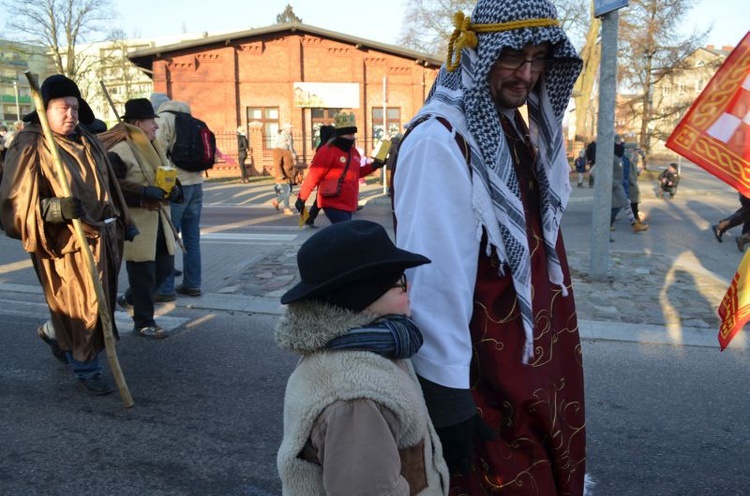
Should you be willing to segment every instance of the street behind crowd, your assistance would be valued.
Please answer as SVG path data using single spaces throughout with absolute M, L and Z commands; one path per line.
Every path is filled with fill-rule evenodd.
M 0 349 L 0 433 L 3 440 L 0 493 L 11 495 L 71 494 L 154 495 L 279 495 L 274 456 L 281 438 L 283 386 L 297 358 L 276 349 L 272 332 L 280 310 L 279 297 L 296 280 L 295 251 L 313 231 L 298 229 L 296 218 L 283 217 L 271 207 L 272 185 L 267 181 L 248 185 L 224 179 L 206 182 L 203 221 L 204 295 L 158 306 L 157 321 L 172 334 L 164 341 L 146 341 L 132 334 L 130 317 L 118 310 L 117 323 L 122 335 L 117 351 L 136 406 L 127 411 L 116 394 L 102 398 L 83 395 L 33 331 L 46 319 L 46 308 L 28 258 L 16 240 L 0 237 L 0 315 L 4 345 Z M 746 333 L 741 333 L 727 352 L 718 353 L 716 308 L 741 258 L 730 232 L 720 245 L 711 234 L 709 225 L 738 208 L 737 193 L 692 165 L 685 165 L 678 195 L 673 201 L 655 199 L 650 184 L 642 183 L 643 210 L 651 227 L 646 233 L 632 234 L 626 221 L 618 221 L 610 244 L 611 264 L 609 281 L 589 281 L 589 266 L 592 190 L 575 188 L 563 225 L 578 306 L 586 377 L 588 470 L 598 482 L 596 495 L 743 495 L 750 489 L 746 458 L 750 448 L 750 429 L 744 419 L 750 403 L 746 381 L 750 374 Z M 379 184 L 370 184 L 362 190 L 363 210 L 356 216 L 380 222 L 392 232 L 389 203 Z M 124 269 L 120 276 L 120 290 L 127 286 Z M 322 215 L 317 225 L 329 224 Z

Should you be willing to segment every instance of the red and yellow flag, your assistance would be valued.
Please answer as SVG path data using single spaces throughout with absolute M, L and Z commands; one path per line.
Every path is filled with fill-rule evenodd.
M 666 146 L 698 165 L 736 189 L 745 196 L 750 196 L 750 31 L 727 58 L 701 94 L 667 140 Z M 718 339 L 721 349 L 725 349 L 733 338 L 750 319 L 750 250 L 744 256 L 718 311 L 721 322 Z
M 721 324 L 718 338 L 720 343 L 721 351 L 725 349 L 733 338 L 744 326 L 750 319 L 750 249 L 745 254 L 724 298 L 723 299 L 718 310 L 718 314 L 721 320 Z
M 745 196 L 750 196 L 750 34 L 749 32 L 727 58 L 701 94 L 675 129 L 667 141 L 666 146 L 698 165 L 736 189 Z

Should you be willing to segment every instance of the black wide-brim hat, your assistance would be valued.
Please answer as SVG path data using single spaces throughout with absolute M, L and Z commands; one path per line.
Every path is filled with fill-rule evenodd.
M 314 234 L 300 248 L 297 258 L 301 281 L 282 296 L 281 303 L 286 304 L 305 299 L 314 299 L 356 311 L 360 311 L 376 300 L 395 284 L 405 269 L 429 263 L 429 258 L 396 247 L 383 227 L 376 223 L 364 220 L 353 220 L 334 224 Z
M 95 116 L 91 108 L 88 104 L 82 97 L 79 89 L 75 82 L 63 75 L 58 74 L 49 77 L 43 82 L 40 91 L 45 109 L 47 108 L 50 100 L 58 98 L 71 97 L 77 98 L 79 105 L 78 113 L 79 115 L 79 122 L 83 124 L 91 124 L 95 120 Z M 23 121 L 28 122 L 40 122 L 35 110 L 23 117 Z
M 122 117 L 123 119 L 132 120 L 141 120 L 152 119 L 157 117 L 152 104 L 149 99 L 142 98 L 128 100 L 125 104 L 125 113 Z

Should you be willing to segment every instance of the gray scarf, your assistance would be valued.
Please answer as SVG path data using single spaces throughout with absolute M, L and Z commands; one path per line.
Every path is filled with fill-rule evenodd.
M 326 344 L 326 348 L 332 350 L 357 350 L 370 351 L 391 359 L 402 359 L 409 358 L 415 354 L 423 343 L 423 337 L 416 325 L 407 317 L 403 315 L 388 315 L 368 325 L 351 329 L 346 333 L 333 339 Z

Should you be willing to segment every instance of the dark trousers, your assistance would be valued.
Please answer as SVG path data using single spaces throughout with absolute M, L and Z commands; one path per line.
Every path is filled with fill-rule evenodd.
M 238 159 L 242 180 L 247 180 L 250 176 L 250 175 L 245 164 L 247 156 L 247 153 L 240 152 L 238 155 Z
M 719 222 L 728 222 L 727 226 L 723 228 L 722 232 L 742 224 L 743 225 L 742 234 L 750 233 L 750 198 L 744 196 L 740 193 L 739 198 L 741 207 L 726 219 L 723 219 Z
M 639 208 L 639 203 L 635 203 L 631 202 L 630 205 L 631 205 L 631 209 L 636 219 L 636 220 L 640 221 Z
M 155 260 L 140 262 L 126 261 L 126 268 L 130 286 L 125 293 L 126 300 L 133 305 L 133 316 L 135 329 L 154 325 L 154 297 L 157 289 L 162 283 L 174 270 L 174 256 L 169 254 L 166 244 L 161 222 L 159 222 Z
M 677 186 L 668 186 L 662 185 L 661 188 L 661 192 L 663 193 L 667 193 L 672 197 L 676 196 Z
M 324 207 L 323 210 L 326 216 L 332 224 L 340 222 L 351 220 L 352 216 L 352 212 L 349 212 L 341 210 L 328 207 Z

